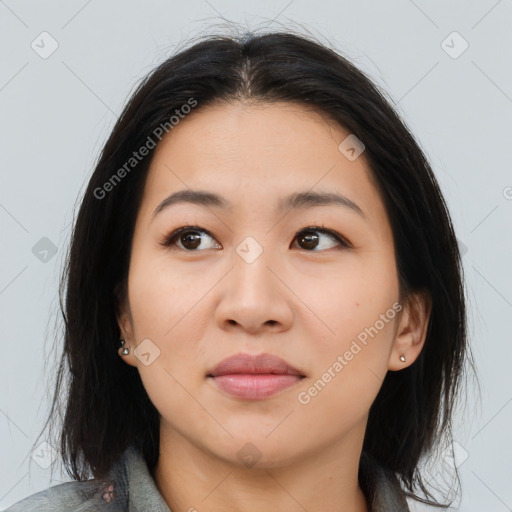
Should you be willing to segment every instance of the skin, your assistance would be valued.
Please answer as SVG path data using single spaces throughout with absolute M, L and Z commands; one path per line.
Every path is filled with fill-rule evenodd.
M 396 316 L 388 321 L 328 384 L 305 405 L 298 400 L 299 393 L 308 390 L 366 328 L 372 326 L 400 299 L 392 232 L 383 203 L 362 155 L 351 162 L 337 147 L 350 133 L 304 105 L 289 103 L 235 104 L 218 103 L 188 115 L 161 141 L 153 157 L 135 227 L 126 298 L 120 302 L 118 322 L 130 354 L 121 358 L 138 369 L 147 393 L 161 416 L 159 461 L 153 478 L 172 512 L 191 511 L 255 512 L 272 510 L 368 512 L 369 506 L 356 477 L 369 410 L 388 370 L 398 371 L 413 363 L 423 347 L 430 313 L 430 301 L 420 293 L 413 295 Z M 251 401 L 232 397 L 218 390 L 205 375 L 227 356 L 241 352 L 255 354 L 266 352 L 282 357 L 306 376 L 299 383 L 263 400 Z M 280 197 L 306 190 L 340 192 L 362 208 L 365 218 L 349 208 L 335 205 L 316 206 L 277 213 L 275 209 Z M 153 217 L 155 209 L 170 193 L 188 189 L 208 190 L 224 196 L 234 205 L 229 210 L 186 203 L 173 204 Z M 178 240 L 172 248 L 158 243 L 178 227 L 190 225 L 205 228 L 199 248 L 186 250 Z M 320 231 L 317 249 L 298 242 L 301 229 L 319 225 L 337 232 L 351 242 L 349 249 Z M 235 251 L 247 236 L 253 237 L 264 251 L 250 264 Z M 151 364 L 145 365 L 133 351 L 145 339 L 150 356 Z M 252 467 L 237 455 L 251 449 L 259 460 Z

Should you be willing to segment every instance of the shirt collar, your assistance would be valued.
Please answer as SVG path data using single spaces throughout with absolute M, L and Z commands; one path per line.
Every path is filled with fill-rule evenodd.
M 161 495 L 142 455 L 133 445 L 130 445 L 116 462 L 110 472 L 111 482 L 114 486 L 112 499 L 122 502 L 123 510 L 130 512 L 145 512 L 149 511 L 162 512 L 172 512 Z
M 145 512 L 149 510 L 157 512 L 172 512 L 161 495 L 143 457 L 132 444 L 125 451 L 115 464 L 111 472 L 112 492 L 107 487 L 103 494 L 103 500 L 107 502 L 114 498 L 118 501 L 123 501 L 124 510 L 131 512 Z M 369 512 L 409 512 L 409 507 L 395 474 L 379 465 L 368 453 L 362 452 L 359 470 L 359 479 L 361 487 L 367 499 Z

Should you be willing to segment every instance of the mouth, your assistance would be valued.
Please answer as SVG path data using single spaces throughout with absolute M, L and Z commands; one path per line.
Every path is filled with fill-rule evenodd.
M 284 360 L 274 355 L 265 353 L 254 356 L 249 354 L 240 353 L 229 357 L 222 361 L 205 376 L 216 386 L 216 388 L 233 397 L 249 400 L 260 400 L 271 396 L 300 382 L 306 375 Z

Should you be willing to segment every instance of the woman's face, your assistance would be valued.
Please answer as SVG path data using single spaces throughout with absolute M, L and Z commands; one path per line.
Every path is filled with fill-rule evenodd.
M 161 415 L 161 437 L 197 447 L 203 452 L 237 464 L 271 466 L 288 464 L 352 437 L 362 443 L 368 412 L 388 369 L 397 370 L 410 364 L 422 347 L 410 348 L 406 365 L 398 360 L 406 344 L 397 347 L 398 284 L 392 233 L 383 204 L 362 155 L 356 158 L 359 146 L 350 151 L 350 139 L 338 147 L 351 134 L 298 104 L 278 103 L 253 106 L 239 103 L 213 105 L 182 119 L 155 149 L 135 227 L 128 281 L 128 294 L 118 319 L 130 352 L 124 359 L 137 368 L 149 397 Z M 250 356 L 265 354 L 258 362 L 245 361 L 246 365 L 226 364 L 222 373 L 214 370 L 225 358 L 242 354 Z M 171 201 L 172 194 L 184 191 L 191 194 L 197 191 L 220 197 L 214 200 Z M 279 357 L 294 369 L 287 372 L 267 355 Z M 346 197 L 336 201 L 319 200 L 319 193 Z M 193 226 L 174 238 L 168 236 L 183 226 Z

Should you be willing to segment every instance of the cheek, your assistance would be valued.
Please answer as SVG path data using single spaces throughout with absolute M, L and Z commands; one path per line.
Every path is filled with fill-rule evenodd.
M 359 338 L 364 344 L 365 336 L 369 337 L 368 330 L 372 330 L 377 322 L 378 337 L 389 339 L 392 331 L 390 327 L 396 314 L 393 306 L 398 298 L 398 282 L 392 254 L 387 257 L 374 253 L 347 259 L 337 268 L 331 267 L 327 276 L 320 275 L 306 281 L 298 280 L 295 289 L 298 296 L 307 298 L 308 311 L 305 316 L 312 332 L 316 325 L 315 350 L 317 354 L 328 354 L 347 349 L 351 341 Z
M 129 277 L 129 295 L 136 345 L 147 338 L 156 346 L 155 351 L 159 354 L 151 366 L 137 365 L 149 396 L 158 402 L 162 392 L 162 406 L 168 407 L 170 412 L 179 403 L 174 403 L 181 395 L 179 382 L 188 387 L 195 385 L 203 378 L 203 369 L 198 367 L 201 353 L 204 349 L 201 344 L 210 314 L 207 309 L 207 302 L 202 299 L 212 285 L 205 270 L 191 275 L 169 265 L 168 260 L 160 257 L 145 260 L 141 256 L 132 260 Z M 197 368 L 197 372 L 191 375 L 190 368 Z
M 364 417 L 375 399 L 386 373 L 393 337 L 397 313 L 402 307 L 398 302 L 398 283 L 393 259 L 375 256 L 358 262 L 345 272 L 341 271 L 315 297 L 317 310 L 322 312 L 322 319 L 329 328 L 323 327 L 321 336 L 316 339 L 311 360 L 315 361 L 313 374 L 301 390 L 302 394 L 297 397 L 298 404 L 307 409 L 307 418 L 322 418 L 323 425 L 333 425 L 337 428 L 349 428 L 355 419 Z
M 299 391 L 301 395 L 297 396 L 297 402 L 307 410 L 306 418 L 322 418 L 323 425 L 336 425 L 341 428 L 349 428 L 355 418 L 362 418 L 366 415 L 380 388 L 387 371 L 397 314 L 402 307 L 398 302 L 398 285 L 395 268 L 384 259 L 376 259 L 373 264 L 362 265 L 351 268 L 349 272 L 341 272 L 322 289 L 309 297 L 317 303 L 312 309 L 321 313 L 322 326 L 318 329 L 316 318 L 310 322 L 312 337 L 316 328 L 320 336 L 313 337 L 314 345 L 304 349 L 310 353 L 313 371 L 311 377 Z
M 337 324 L 338 332 L 336 336 L 325 337 L 319 347 L 315 346 L 311 354 L 311 359 L 314 363 L 312 373 L 298 392 L 296 399 L 299 407 L 304 411 L 305 422 L 309 422 L 308 435 L 314 436 L 315 426 L 321 423 L 327 430 L 321 435 L 334 436 L 338 430 L 349 430 L 357 420 L 362 420 L 367 414 L 378 393 L 387 372 L 388 361 L 392 343 L 397 311 L 401 306 L 396 302 L 383 309 L 375 308 L 363 311 L 361 307 L 352 309 L 356 318 L 341 317 Z
M 209 288 L 208 274 L 203 271 L 194 272 L 191 276 L 190 272 L 183 272 L 178 265 L 170 264 L 169 258 L 159 256 L 142 254 L 132 259 L 129 277 L 129 294 L 131 309 L 137 334 L 137 338 L 153 336 L 166 344 L 174 333 L 180 330 L 182 322 L 186 322 L 190 316 L 197 316 L 195 309 Z

